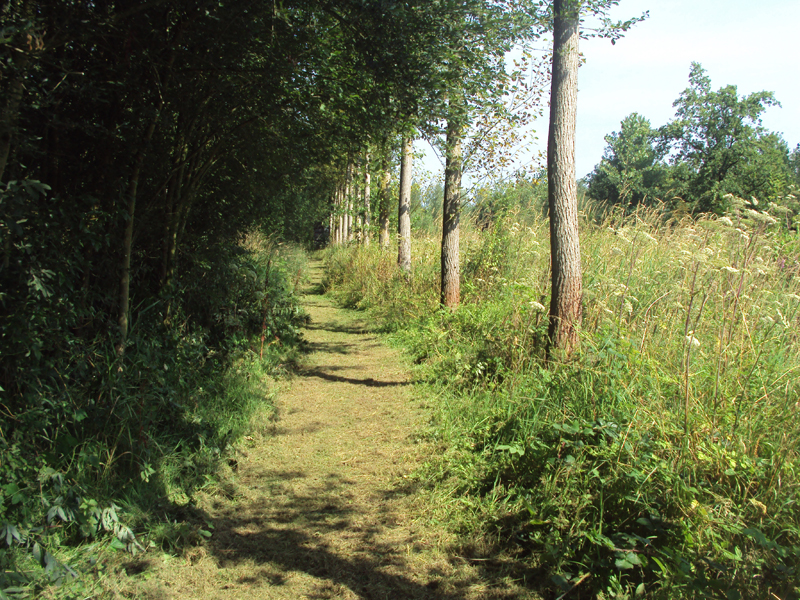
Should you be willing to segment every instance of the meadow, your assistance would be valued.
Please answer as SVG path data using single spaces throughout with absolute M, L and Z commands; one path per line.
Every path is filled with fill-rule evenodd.
M 603 598 L 800 598 L 800 456 L 800 238 L 786 209 L 731 198 L 727 216 L 681 216 L 661 205 L 627 212 L 584 205 L 580 214 L 584 291 L 580 349 L 567 359 L 545 361 L 549 292 L 548 223 L 539 210 L 507 209 L 479 221 L 464 219 L 461 243 L 462 305 L 451 311 L 438 307 L 439 237 L 419 234 L 413 241 L 413 274 L 408 280 L 396 269 L 396 252 L 371 245 L 328 250 L 328 287 L 343 304 L 370 312 L 415 359 L 421 392 L 429 396 L 433 415 L 428 435 L 441 448 L 415 476 L 436 507 L 426 518 L 442 520 L 461 535 L 462 544 L 512 556 L 548 578 L 555 594 Z

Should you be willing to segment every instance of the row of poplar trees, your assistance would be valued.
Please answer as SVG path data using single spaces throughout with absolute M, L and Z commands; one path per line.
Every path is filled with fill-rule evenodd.
M 575 139 L 579 53 L 582 21 L 588 14 L 599 19 L 599 27 L 592 32 L 615 40 L 642 17 L 615 23 L 606 17 L 615 1 L 591 2 L 576 0 L 555 0 L 551 2 L 473 2 L 458 18 L 458 27 L 442 28 L 449 34 L 448 57 L 439 67 L 439 88 L 425 101 L 424 109 L 408 116 L 399 128 L 389 130 L 376 148 L 383 158 L 379 194 L 379 228 L 382 247 L 389 247 L 389 157 L 394 149 L 386 142 L 392 135 L 399 140 L 400 173 L 397 220 L 398 266 L 409 275 L 412 269 L 410 206 L 412 175 L 412 134 L 414 127 L 441 141 L 445 162 L 442 222 L 440 304 L 452 309 L 460 303 L 459 223 L 461 208 L 461 180 L 466 163 L 463 148 L 478 114 L 507 111 L 508 79 L 504 58 L 514 45 L 525 46 L 549 31 L 553 35 L 548 146 L 548 206 L 551 226 L 552 282 L 548 351 L 559 349 L 569 353 L 577 343 L 577 325 L 581 318 L 582 282 L 577 210 L 577 187 L 575 173 Z M 362 189 L 356 186 L 353 177 L 354 163 L 350 160 L 332 195 L 330 225 L 332 244 L 341 244 L 355 240 L 370 244 L 370 201 L 369 156 L 374 144 L 368 144 L 361 151 L 365 176 Z

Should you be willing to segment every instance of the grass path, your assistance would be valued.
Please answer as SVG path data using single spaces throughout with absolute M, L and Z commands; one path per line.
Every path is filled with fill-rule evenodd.
M 404 485 L 406 477 L 432 449 L 414 439 L 427 415 L 419 400 L 414 400 L 408 367 L 399 353 L 383 344 L 356 312 L 336 308 L 329 299 L 314 293 L 315 286 L 306 291 L 304 303 L 312 319 L 304 333 L 312 350 L 287 391 L 278 397 L 278 416 L 271 431 L 254 439 L 239 464 L 235 498 L 213 497 L 205 508 L 214 527 L 210 541 L 182 558 L 169 558 L 147 566 L 148 576 L 137 583 L 137 597 L 219 599 L 289 599 L 522 598 L 528 596 L 508 582 L 494 581 L 483 569 L 488 563 L 448 555 L 448 538 L 433 524 L 418 517 L 425 510 L 421 500 Z M 321 280 L 322 263 L 313 263 L 312 286 Z

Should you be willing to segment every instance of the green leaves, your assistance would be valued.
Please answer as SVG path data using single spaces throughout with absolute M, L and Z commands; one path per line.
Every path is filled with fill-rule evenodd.
M 676 102 L 676 118 L 659 130 L 671 152 L 672 165 L 684 164 L 688 169 L 688 175 L 683 177 L 689 201 L 702 211 L 723 209 L 721 200 L 725 193 L 733 193 L 742 197 L 756 196 L 762 199 L 774 199 L 777 189 L 759 182 L 747 174 L 750 167 L 770 171 L 783 180 L 783 187 L 788 183 L 788 147 L 776 136 L 772 136 L 761 127 L 761 116 L 768 107 L 780 105 L 771 92 L 761 91 L 739 98 L 736 86 L 729 85 L 712 92 L 710 79 L 699 63 L 693 63 L 689 77 L 690 87 L 683 91 Z M 763 150 L 782 146 L 778 154 Z
M 693 211 L 722 213 L 729 208 L 724 196 L 731 194 L 744 198 L 754 196 L 762 200 L 775 201 L 785 194 L 792 177 L 788 147 L 778 134 L 768 132 L 761 125 L 761 117 L 766 109 L 779 104 L 771 92 L 758 92 L 739 98 L 736 86 L 729 85 L 716 91 L 712 90 L 710 78 L 699 64 L 693 62 L 689 77 L 690 85 L 675 102 L 676 117 L 666 125 L 654 130 L 647 119 L 635 113 L 622 120 L 621 130 L 605 137 L 608 144 L 603 158 L 589 177 L 589 195 L 595 199 L 633 207 L 643 202 L 653 204 L 660 199 L 674 206 L 678 199 L 687 203 Z

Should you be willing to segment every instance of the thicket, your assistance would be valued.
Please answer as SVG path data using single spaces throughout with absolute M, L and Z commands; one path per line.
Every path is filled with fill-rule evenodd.
M 69 583 L 67 595 L 96 585 L 96 579 L 78 576 L 103 569 L 103 551 L 109 547 L 135 553 L 155 545 L 170 550 L 209 534 L 203 521 L 192 517 L 192 503 L 197 492 L 225 493 L 225 469 L 235 442 L 247 432 L 254 415 L 271 411 L 272 382 L 298 351 L 301 340 L 296 328 L 305 320 L 294 291 L 304 273 L 305 255 L 301 249 L 279 245 L 263 234 L 253 233 L 235 247 L 197 254 L 177 279 L 178 297 L 158 299 L 137 310 L 124 356 L 117 352 L 113 330 L 86 335 L 84 331 L 93 316 L 92 304 L 81 293 L 81 247 L 70 247 L 65 220 L 41 211 L 20 231 L 17 243 L 27 246 L 26 259 L 4 278 L 2 303 L 17 310 L 3 314 L 0 353 L 3 357 L 0 444 L 0 543 L 0 593 L 8 597 L 37 596 L 46 585 Z M 170 319 L 164 320 L 168 303 L 173 306 Z
M 466 546 L 482 538 L 517 553 L 518 559 L 545 572 L 556 595 L 572 589 L 571 597 L 626 598 L 798 598 L 800 593 L 800 459 L 797 442 L 800 431 L 800 241 L 793 226 L 798 206 L 762 206 L 729 196 L 727 216 L 676 217 L 662 207 L 602 213 L 597 206 L 584 205 L 581 212 L 585 291 L 581 349 L 566 363 L 545 362 L 549 268 L 547 224 L 540 211 L 501 210 L 489 224 L 467 226 L 462 243 L 462 305 L 455 311 L 438 309 L 438 240 L 420 235 L 415 241 L 413 275 L 408 282 L 395 268 L 393 255 L 376 248 L 334 249 L 328 256 L 329 286 L 343 303 L 372 312 L 412 354 L 433 400 L 432 442 L 441 447 L 416 476 L 435 495 L 436 514 L 462 534 Z

